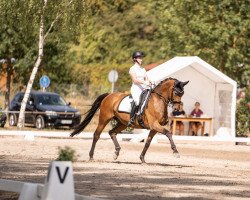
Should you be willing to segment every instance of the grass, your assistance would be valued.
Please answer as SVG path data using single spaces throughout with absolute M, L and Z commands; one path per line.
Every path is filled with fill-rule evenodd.
M 91 107 L 91 106 L 95 99 L 90 99 L 86 97 L 82 96 L 78 96 L 74 97 L 67 96 L 65 98 L 67 102 L 71 102 L 71 106 L 79 110 L 81 114 L 82 120 L 83 120 L 85 115 L 84 115 Z M 90 132 L 95 130 L 98 124 L 99 116 L 99 112 L 98 110 L 89 124 L 85 129 L 85 131 Z M 104 131 L 107 131 L 111 129 L 111 125 L 109 124 L 105 127 Z

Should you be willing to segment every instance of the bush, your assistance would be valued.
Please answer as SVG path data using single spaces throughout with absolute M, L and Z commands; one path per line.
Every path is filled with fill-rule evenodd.
M 66 146 L 63 148 L 59 147 L 58 149 L 59 149 L 58 153 L 59 155 L 57 159 L 55 160 L 60 161 L 68 161 L 75 162 L 77 160 L 77 156 L 75 154 L 75 150 L 74 150 L 71 148 L 67 146 Z
M 238 137 L 247 137 L 247 133 L 248 135 L 250 132 L 250 109 L 248 105 L 250 101 L 249 92 L 250 91 L 246 91 L 246 97 L 240 100 L 237 105 L 236 118 L 236 133 Z

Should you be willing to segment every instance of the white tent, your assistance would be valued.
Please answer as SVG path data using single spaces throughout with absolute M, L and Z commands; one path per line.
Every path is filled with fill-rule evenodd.
M 185 87 L 185 93 L 182 99 L 184 103 L 184 109 L 188 115 L 194 107 L 194 103 L 197 101 L 201 103 L 201 108 L 206 116 L 213 117 L 213 123 L 212 127 L 214 134 L 218 136 L 222 133 L 227 136 L 234 138 L 235 136 L 235 122 L 236 100 L 236 92 L 237 86 L 236 82 L 209 64 L 198 57 L 195 56 L 191 57 L 176 57 L 148 71 L 147 74 L 150 80 L 158 82 L 163 80 L 169 77 L 175 78 L 181 81 L 191 81 Z M 206 133 L 208 128 L 206 124 Z

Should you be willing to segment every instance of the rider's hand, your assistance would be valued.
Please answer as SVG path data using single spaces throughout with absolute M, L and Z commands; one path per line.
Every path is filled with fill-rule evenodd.
M 148 86 L 150 86 L 150 82 L 148 81 L 144 81 L 144 84 Z
M 156 85 L 156 82 L 154 81 L 152 81 L 150 82 L 153 87 L 157 86 Z

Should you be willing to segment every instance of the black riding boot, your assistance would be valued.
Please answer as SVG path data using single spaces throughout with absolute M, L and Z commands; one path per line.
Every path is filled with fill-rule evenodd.
M 133 105 L 131 110 L 130 117 L 130 121 L 128 122 L 128 126 L 129 126 L 133 125 L 135 121 L 136 113 L 138 109 L 139 106 Z

